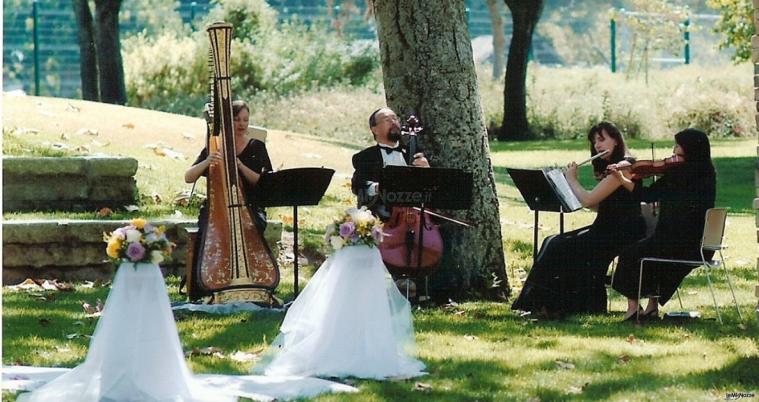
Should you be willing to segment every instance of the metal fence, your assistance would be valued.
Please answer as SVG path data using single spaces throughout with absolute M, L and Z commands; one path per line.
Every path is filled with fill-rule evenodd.
M 5 91 L 17 89 L 43 96 L 80 97 L 79 50 L 77 36 L 77 29 L 72 6 L 68 0 L 20 0 L 27 6 L 15 7 L 6 4 L 3 10 L 3 74 Z M 269 5 L 276 10 L 280 21 L 296 20 L 304 24 L 329 24 L 333 22 L 332 16 L 343 15 L 341 30 L 349 38 L 357 40 L 377 40 L 373 18 L 365 18 L 364 2 L 356 1 L 354 10 L 341 9 L 340 5 L 328 9 L 325 0 L 268 0 Z M 467 24 L 472 39 L 492 35 L 490 14 L 482 1 L 467 0 Z M 209 0 L 179 0 L 177 10 L 183 23 L 191 25 L 207 15 L 212 5 Z M 532 59 L 544 64 L 562 64 L 561 60 L 551 42 L 536 34 L 531 51 Z M 129 17 L 120 19 L 120 30 L 122 37 L 142 31 L 146 25 L 132 13 Z M 504 8 L 502 12 L 507 45 L 511 34 L 512 26 L 508 11 Z M 617 52 L 625 52 L 625 30 L 617 27 Z M 490 41 L 486 39 L 479 42 L 489 45 Z M 709 42 L 712 47 L 715 40 L 710 38 Z M 695 43 L 692 36 L 690 43 Z

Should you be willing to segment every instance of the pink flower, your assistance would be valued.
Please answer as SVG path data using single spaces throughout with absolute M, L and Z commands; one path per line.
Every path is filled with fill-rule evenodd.
M 145 255 L 146 250 L 139 242 L 133 242 L 135 243 L 130 243 L 127 249 L 126 254 L 129 259 L 134 262 L 141 260 Z

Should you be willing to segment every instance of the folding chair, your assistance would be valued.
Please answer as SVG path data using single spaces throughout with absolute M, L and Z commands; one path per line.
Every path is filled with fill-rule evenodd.
M 726 279 L 730 288 L 738 313 L 739 319 L 743 320 L 739 307 L 725 264 L 722 250 L 728 248 L 724 243 L 724 232 L 727 213 L 727 208 L 711 208 L 706 211 L 704 229 L 700 248 L 701 260 L 690 260 L 668 259 L 648 257 L 641 259 L 640 264 L 638 295 L 638 301 L 641 297 L 643 269 L 646 262 L 654 262 L 680 264 L 697 268 L 703 266 L 705 269 L 708 284 L 720 324 L 723 323 L 712 285 L 710 273 L 711 269 L 721 266 L 724 271 Z M 713 258 L 707 262 L 704 256 L 704 250 L 714 252 L 719 255 L 719 261 Z M 640 322 L 640 308 L 636 315 L 636 321 Z M 680 298 L 678 290 L 678 299 Z M 680 304 L 682 308 L 681 300 Z

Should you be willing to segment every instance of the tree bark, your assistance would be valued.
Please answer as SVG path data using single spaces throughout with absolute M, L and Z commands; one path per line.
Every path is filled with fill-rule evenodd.
M 445 250 L 440 268 L 430 277 L 432 297 L 445 301 L 450 297 L 488 297 L 507 296 L 509 292 L 507 280 L 496 190 L 487 137 L 482 114 L 470 39 L 467 28 L 464 2 L 459 0 L 373 0 L 373 7 L 376 20 L 387 105 L 405 118 L 412 112 L 419 117 L 425 130 L 419 142 L 432 166 L 462 169 L 473 173 L 472 207 L 468 210 L 452 211 L 450 215 L 473 222 L 473 228 L 444 224 L 441 229 L 445 245 Z M 494 277 L 501 281 L 500 287 L 492 287 Z
M 122 0 L 95 0 L 96 44 L 98 55 L 99 84 L 100 88 L 101 101 L 107 103 L 126 104 L 126 94 L 122 56 L 120 49 L 119 26 L 118 15 Z
M 505 61 L 505 39 L 503 18 L 502 17 L 498 5 L 501 0 L 487 0 L 487 4 L 491 20 L 491 24 L 493 37 L 493 57 L 494 55 L 492 75 L 493 73 L 493 79 L 499 79 L 504 75 Z
M 78 40 L 80 52 L 80 72 L 82 95 L 83 100 L 99 101 L 97 61 L 93 27 L 93 20 L 88 1 L 86 0 L 73 0 L 72 4 L 78 28 Z
M 526 80 L 528 60 L 533 33 L 542 12 L 544 0 L 504 0 L 511 12 L 513 24 L 513 32 L 508 57 L 505 76 L 504 101 L 504 115 L 501 129 L 498 136 L 498 140 L 521 140 L 531 138 L 531 133 L 527 119 L 526 106 Z

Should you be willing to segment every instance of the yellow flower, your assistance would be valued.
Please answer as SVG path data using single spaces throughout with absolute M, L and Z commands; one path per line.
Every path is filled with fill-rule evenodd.
M 136 218 L 131 220 L 131 224 L 133 224 L 137 229 L 142 230 L 147 223 L 147 222 L 148 221 L 143 218 Z
M 120 239 L 114 238 L 116 239 L 112 239 L 108 242 L 106 251 L 108 256 L 112 258 L 118 258 L 119 256 L 119 251 L 121 247 L 122 243 Z
M 159 226 L 155 229 L 155 231 L 156 235 L 159 236 L 163 234 L 166 230 L 165 226 L 163 225 Z

